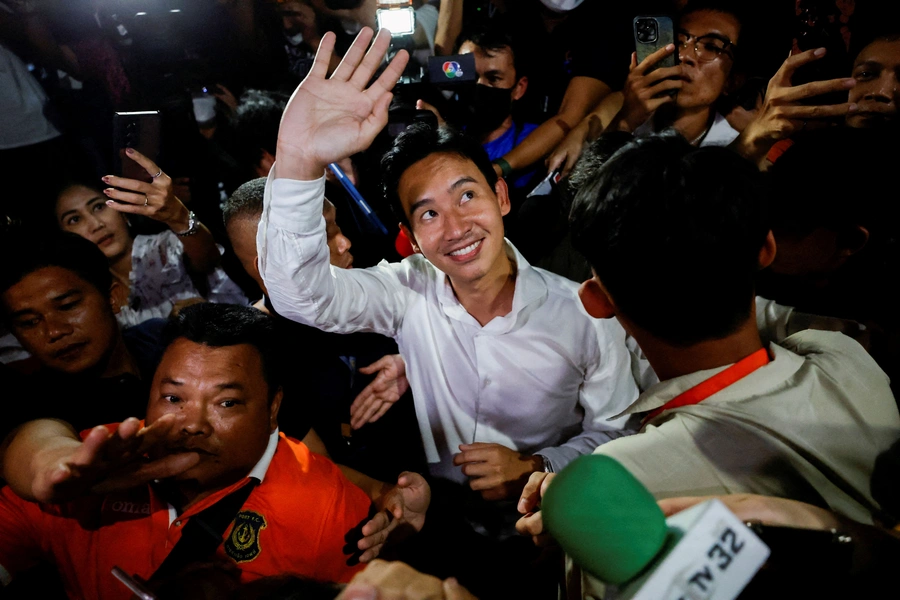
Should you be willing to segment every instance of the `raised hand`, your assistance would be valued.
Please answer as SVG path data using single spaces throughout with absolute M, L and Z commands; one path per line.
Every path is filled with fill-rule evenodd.
M 127 148 L 126 153 L 127 157 L 140 165 L 152 178 L 151 183 L 134 179 L 124 178 L 110 175 L 103 177 L 103 181 L 112 187 L 104 190 L 105 195 L 111 199 L 106 204 L 120 212 L 142 215 L 161 222 L 165 224 L 175 231 L 183 231 L 188 227 L 189 211 L 174 193 L 174 181 L 152 161 L 133 148 Z
M 680 78 L 684 68 L 680 65 L 650 70 L 654 65 L 675 52 L 675 44 L 669 44 L 646 57 L 639 65 L 636 61 L 636 54 L 632 54 L 630 71 L 623 88 L 623 105 L 613 122 L 616 128 L 632 132 L 649 119 L 662 105 L 675 102 L 675 96 L 667 93 L 672 90 L 678 91 L 684 84 Z
M 859 109 L 856 105 L 848 102 L 832 105 L 815 105 L 803 104 L 804 100 L 832 92 L 846 92 L 857 83 L 852 77 L 812 82 L 793 87 L 791 79 L 798 68 L 821 58 L 827 53 L 824 47 L 789 56 L 769 82 L 763 105 L 756 116 L 733 143 L 733 147 L 741 154 L 757 163 L 761 161 L 776 142 L 789 137 L 806 126 L 806 121 L 844 116 Z
M 311 180 L 321 177 L 327 165 L 366 149 L 386 123 L 392 95 L 390 91 L 399 79 L 408 60 L 408 54 L 401 50 L 374 83 L 368 85 L 390 44 L 390 33 L 385 30 L 380 31 L 370 49 L 364 51 L 373 37 L 373 30 L 367 27 L 362 29 L 339 65 L 330 78 L 326 78 L 335 42 L 335 35 L 330 32 L 324 35 L 317 51 L 314 63 L 308 75 L 295 91 L 285 110 L 278 133 L 276 176 L 280 178 Z
M 430 503 L 431 493 L 429 485 L 421 475 L 411 472 L 403 472 L 399 477 L 396 485 L 391 488 L 375 502 L 380 511 L 362 528 L 363 537 L 358 543 L 358 548 L 364 551 L 360 558 L 360 562 L 368 562 L 377 557 L 385 543 L 398 527 L 402 530 L 393 535 L 396 536 L 421 530 L 424 525 L 426 512 Z
M 368 374 L 377 373 L 376 378 L 360 392 L 350 407 L 351 425 L 354 429 L 358 429 L 367 423 L 375 422 L 385 414 L 390 408 L 409 388 L 409 383 L 406 377 L 406 365 L 401 356 L 397 355 L 387 355 L 370 365 L 359 369 L 361 373 Z
M 105 426 L 94 427 L 82 442 L 69 444 L 36 453 L 32 459 L 32 469 L 35 475 L 31 492 L 35 499 L 42 502 L 59 503 L 68 501 L 90 492 L 99 494 L 136 487 L 154 480 L 174 476 L 194 466 L 200 460 L 197 453 L 172 454 L 156 460 L 146 460 L 145 454 L 166 446 L 176 422 L 174 415 L 166 415 L 149 426 L 142 428 L 138 419 L 131 418 L 120 424 L 116 432 L 111 434 Z
M 531 474 L 542 469 L 543 464 L 539 457 L 524 455 L 499 444 L 477 442 L 472 444 L 459 445 L 461 452 L 453 457 L 454 465 L 461 466 L 463 474 L 470 478 L 470 488 L 475 491 L 480 491 L 485 500 L 500 500 L 514 497 L 519 494 Z

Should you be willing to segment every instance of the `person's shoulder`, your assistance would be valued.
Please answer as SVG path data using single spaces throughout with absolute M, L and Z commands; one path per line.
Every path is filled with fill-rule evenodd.
M 388 271 L 395 275 L 403 286 L 418 292 L 423 292 L 441 280 L 445 276 L 433 264 L 420 254 L 414 254 L 398 262 L 390 263 L 384 260 L 371 269 L 376 269 Z
M 546 286 L 548 293 L 548 297 L 557 302 L 576 305 L 581 308 L 580 312 L 585 316 L 587 316 L 583 309 L 578 293 L 581 284 L 562 276 L 538 267 L 530 267 Z
M 883 378 L 886 385 L 888 380 L 886 375 L 867 351 L 854 339 L 842 333 L 838 332 L 808 329 L 798 332 L 782 340 L 778 345 L 800 356 L 818 366 L 824 371 L 830 374 L 844 373 L 875 383 L 870 377 L 877 376 Z

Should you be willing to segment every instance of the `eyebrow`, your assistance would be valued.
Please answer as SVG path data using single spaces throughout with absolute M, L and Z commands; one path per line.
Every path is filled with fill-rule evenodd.
M 475 179 L 468 176 L 464 176 L 457 180 L 447 188 L 448 193 L 452 192 L 460 186 L 471 183 L 477 183 Z M 410 207 L 409 212 L 411 216 L 415 214 L 417 210 L 433 203 L 433 199 L 429 198 L 423 198 L 413 203 Z
M 501 75 L 501 71 L 499 70 L 489 70 L 484 73 L 485 78 L 486 77 L 500 77 Z
M 884 66 L 883 64 L 877 61 L 869 59 L 865 61 L 854 64 L 853 69 L 861 67 L 874 68 L 883 68 Z
M 245 386 L 238 382 L 226 382 L 215 385 L 218 390 L 238 390 L 242 391 L 245 390 Z M 170 377 L 165 377 L 161 379 L 160 383 L 179 387 L 184 385 L 184 381 L 177 380 Z
M 696 39 L 709 38 L 713 38 L 728 44 L 735 45 L 733 41 L 723 34 L 713 31 L 704 34 L 698 35 L 694 35 L 686 30 L 682 29 L 678 29 L 677 33 Z
M 71 296 L 81 294 L 81 290 L 74 288 L 52 298 L 53 302 L 61 302 L 71 297 Z M 40 312 L 32 308 L 26 308 L 11 313 L 9 316 L 10 319 L 15 319 L 27 314 L 36 313 Z
M 63 213 L 59 218 L 60 222 L 64 220 L 71 214 L 77 214 L 78 209 L 72 209 Z M 86 201 L 83 206 L 87 207 L 90 206 L 94 201 L 99 200 L 106 202 L 100 195 L 93 197 Z

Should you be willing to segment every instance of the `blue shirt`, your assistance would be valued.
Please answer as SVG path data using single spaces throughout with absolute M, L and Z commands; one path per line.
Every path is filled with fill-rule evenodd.
M 500 137 L 483 145 L 491 161 L 501 158 L 508 153 L 519 144 L 533 131 L 538 127 L 538 125 L 529 123 L 519 127 L 514 121 L 511 127 Z M 536 168 L 523 173 L 515 179 L 510 182 L 513 187 L 518 189 L 527 185 L 535 175 L 537 169 Z

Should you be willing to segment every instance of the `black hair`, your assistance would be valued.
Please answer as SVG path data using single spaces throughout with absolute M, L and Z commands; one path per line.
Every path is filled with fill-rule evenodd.
M 651 334 L 674 345 L 688 346 L 707 339 L 719 339 L 735 331 L 750 315 L 759 255 L 769 230 L 763 182 L 756 167 L 725 148 L 695 148 L 672 130 L 632 141 L 619 150 L 577 194 L 570 217 L 572 244 L 585 255 L 621 314 Z
M 267 178 L 261 177 L 247 182 L 238 187 L 226 202 L 223 208 L 223 218 L 226 228 L 233 219 L 240 217 L 258 220 L 263 211 L 265 187 Z
M 5 257 L 0 263 L 0 293 L 4 293 L 31 273 L 46 267 L 59 267 L 71 271 L 93 286 L 105 297 L 109 296 L 112 280 L 107 259 L 100 249 L 92 242 L 73 233 L 57 231 L 39 234 L 35 231 L 16 231 L 5 237 L 0 247 L 0 255 Z
M 168 348 L 175 340 L 183 338 L 195 343 L 217 348 L 246 344 L 253 346 L 259 352 L 264 376 L 268 386 L 270 401 L 281 387 L 283 375 L 283 368 L 278 335 L 275 325 L 275 320 L 270 316 L 252 307 L 205 302 L 188 306 L 169 319 L 164 333 L 165 347 Z
M 462 32 L 458 38 L 456 46 L 457 50 L 467 41 L 471 42 L 486 51 L 499 51 L 507 47 L 511 52 L 516 76 L 516 81 L 529 74 L 532 61 L 529 45 L 520 43 L 520 39 L 508 19 L 500 17 L 488 20 L 475 22 L 472 26 Z
M 458 156 L 472 161 L 484 176 L 488 185 L 494 189 L 498 179 L 487 153 L 478 141 L 449 126 L 435 127 L 428 123 L 418 122 L 411 125 L 396 137 L 391 148 L 386 152 L 381 161 L 383 191 L 396 218 L 402 223 L 409 226 L 409 222 L 398 195 L 397 190 L 401 177 L 412 165 L 434 153 L 444 153 Z
M 253 168 L 261 161 L 264 151 L 274 156 L 276 153 L 277 139 L 281 118 L 289 97 L 281 92 L 250 89 L 243 93 L 232 118 L 232 124 L 234 131 L 234 140 L 231 152 L 236 160 L 245 168 Z
M 601 167 L 620 149 L 627 143 L 633 140 L 633 133 L 613 130 L 604 133 L 591 143 L 579 158 L 566 179 L 566 189 L 570 198 L 575 196 L 582 187 L 594 178 Z

